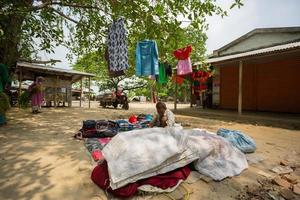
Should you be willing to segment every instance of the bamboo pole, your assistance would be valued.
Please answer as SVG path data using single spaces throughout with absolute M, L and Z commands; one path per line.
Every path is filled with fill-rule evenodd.
M 177 101 L 178 91 L 177 76 L 177 72 L 176 74 L 175 89 L 174 104 L 174 110 L 177 110 Z
M 22 90 L 21 85 L 22 87 L 22 81 L 23 77 L 21 76 L 23 76 L 22 71 L 22 67 L 18 66 L 20 67 L 19 82 L 19 91 L 18 98 L 19 96 L 18 103 L 20 109 L 20 106 L 19 101 L 21 94 Z
M 91 107 L 90 103 L 92 102 L 90 102 L 91 96 L 91 77 L 89 77 L 89 92 L 88 96 L 89 100 L 89 109 Z
M 81 76 L 80 83 L 80 100 L 79 104 L 80 102 L 80 107 L 82 107 L 82 99 L 83 85 L 83 81 Z

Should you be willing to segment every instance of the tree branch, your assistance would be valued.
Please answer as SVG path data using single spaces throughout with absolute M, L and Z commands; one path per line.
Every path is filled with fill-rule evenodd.
M 53 8 L 52 9 L 53 11 L 63 17 L 69 20 L 70 21 L 71 21 L 76 24 L 80 23 L 79 22 L 73 19 L 61 12 Z
M 148 84 L 142 84 L 144 85 L 135 86 L 137 87 L 124 88 L 123 91 L 128 90 L 132 90 L 144 87 Z
M 100 10 L 107 14 L 112 15 L 108 13 L 107 13 L 102 9 L 96 6 L 86 5 L 84 5 L 72 3 L 57 2 L 48 1 L 50 2 L 43 3 L 37 6 L 33 6 L 31 10 L 32 11 L 36 11 L 52 5 L 58 5 L 64 7 L 66 7 L 81 8 L 86 9 L 95 9 Z
M 54 2 L 52 2 L 51 5 L 57 5 L 67 7 L 80 8 L 89 9 L 93 9 L 102 10 L 98 7 L 89 5 L 84 5 L 72 3 L 55 2 Z

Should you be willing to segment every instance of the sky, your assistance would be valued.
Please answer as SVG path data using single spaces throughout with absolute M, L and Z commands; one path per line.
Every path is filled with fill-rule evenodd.
M 300 26 L 300 0 L 243 0 L 244 4 L 240 9 L 236 8 L 229 10 L 229 8 L 233 0 L 217 0 L 217 3 L 224 9 L 228 9 L 228 16 L 223 18 L 216 16 L 212 16 L 207 18 L 209 29 L 207 32 L 208 39 L 206 43 L 207 54 L 211 54 L 214 50 L 218 49 L 234 40 L 256 28 L 284 27 L 295 26 Z M 39 55 L 43 60 L 58 59 L 62 61 L 62 62 L 56 64 L 55 67 L 70 69 L 71 65 L 66 58 L 66 54 L 68 53 L 68 49 L 60 46 L 56 48 L 54 54 L 47 54 L 41 51 Z

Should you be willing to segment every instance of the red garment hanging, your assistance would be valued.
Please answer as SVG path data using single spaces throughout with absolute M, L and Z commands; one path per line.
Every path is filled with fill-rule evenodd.
M 184 78 L 180 76 L 174 75 L 173 74 L 172 79 L 173 81 L 180 85 L 183 84 L 184 80 Z
M 188 47 L 181 48 L 174 51 L 173 50 L 173 55 L 179 60 L 184 60 L 188 58 L 192 50 L 192 46 L 190 45 L 186 46 Z

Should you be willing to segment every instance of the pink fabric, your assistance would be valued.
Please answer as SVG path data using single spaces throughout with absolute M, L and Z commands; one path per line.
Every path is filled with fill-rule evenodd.
M 106 145 L 108 143 L 110 143 L 108 142 L 112 139 L 109 137 L 105 137 L 107 138 L 99 138 L 98 141 L 99 141 L 101 145 Z
M 183 75 L 192 73 L 192 66 L 190 58 L 188 58 L 184 60 L 179 60 L 177 66 L 177 75 Z
M 93 151 L 91 155 L 92 155 L 93 159 L 96 161 L 104 159 L 102 152 L 100 150 L 96 150 L 94 151 Z
M 43 92 L 38 92 L 33 94 L 32 94 L 31 98 L 31 102 L 32 106 L 41 106 L 43 102 L 44 96 Z M 35 87 L 40 83 L 35 82 L 31 84 L 28 89 L 30 93 L 31 93 L 34 87 Z

